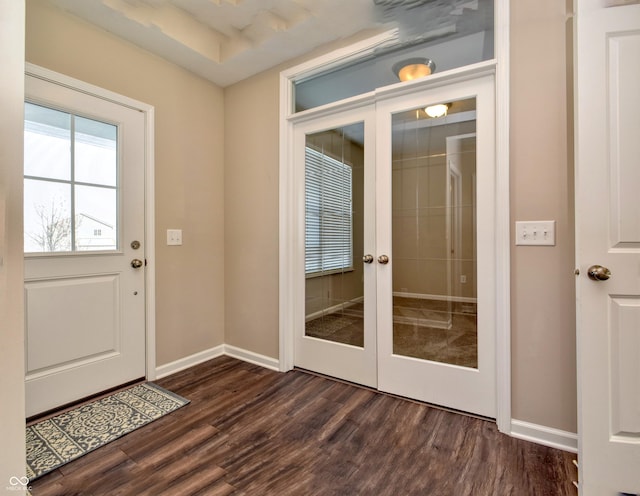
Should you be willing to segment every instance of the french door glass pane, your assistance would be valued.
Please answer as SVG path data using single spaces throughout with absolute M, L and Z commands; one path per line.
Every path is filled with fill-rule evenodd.
M 448 108 L 442 117 L 429 117 L 425 111 L 427 106 L 396 114 L 392 118 L 392 208 L 393 298 L 393 354 L 477 368 L 477 344 L 475 210 L 476 141 L 475 98 L 464 100 L 445 103 Z
M 306 316 L 305 335 L 321 339 L 362 347 L 364 343 L 364 322 L 363 317 L 364 301 L 363 267 L 357 255 L 363 253 L 364 205 L 364 150 L 363 145 L 364 123 L 357 123 L 352 125 L 308 135 L 306 139 L 305 176 L 305 269 L 306 277 L 305 306 Z

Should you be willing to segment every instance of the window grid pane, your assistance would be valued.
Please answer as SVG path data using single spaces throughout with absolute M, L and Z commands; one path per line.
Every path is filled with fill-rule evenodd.
M 26 102 L 25 107 L 25 142 L 24 253 L 53 253 L 87 251 L 112 251 L 118 248 L 118 179 L 117 126 Z

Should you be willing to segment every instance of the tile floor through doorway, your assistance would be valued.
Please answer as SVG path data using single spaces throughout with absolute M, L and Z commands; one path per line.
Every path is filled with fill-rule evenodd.
M 468 367 L 477 368 L 477 312 L 475 303 L 461 302 L 451 302 L 439 300 L 393 296 L 393 350 L 394 354 L 407 356 Z M 323 315 L 307 322 L 305 329 L 305 335 L 313 337 L 363 347 L 364 337 L 363 303 L 344 305 L 341 310 Z

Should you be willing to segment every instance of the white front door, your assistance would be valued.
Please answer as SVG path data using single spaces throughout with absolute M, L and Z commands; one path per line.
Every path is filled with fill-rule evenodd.
M 296 191 L 302 192 L 295 208 L 299 215 L 295 231 L 300 242 L 293 263 L 298 268 L 294 365 L 411 398 L 494 418 L 496 414 L 495 345 L 494 141 L 494 77 L 490 75 L 379 101 L 362 107 L 296 123 L 293 131 Z M 429 118 L 424 108 L 435 103 L 448 103 L 447 115 Z
M 576 240 L 579 275 L 577 279 L 577 338 L 579 418 L 579 486 L 581 496 L 603 496 L 640 493 L 640 203 L 638 196 L 640 183 L 640 5 L 621 5 L 628 2 L 611 0 L 605 3 L 593 0 L 579 0 L 577 4 L 576 165 Z
M 25 197 L 24 202 L 26 381 L 27 416 L 31 416 L 145 376 L 145 216 L 144 212 L 145 114 L 109 100 L 28 74 L 26 82 L 25 127 Z

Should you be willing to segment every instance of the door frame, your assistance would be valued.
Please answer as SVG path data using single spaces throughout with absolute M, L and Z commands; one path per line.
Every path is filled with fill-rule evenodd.
M 156 379 L 155 306 L 155 214 L 154 207 L 155 203 L 154 188 L 154 107 L 150 105 L 82 81 L 30 63 L 25 63 L 25 75 L 41 79 L 133 109 L 143 113 L 145 117 L 145 138 L 144 149 L 145 159 L 144 168 L 145 210 L 144 255 L 146 263 L 145 272 L 145 373 L 147 381 Z
M 494 59 L 412 81 L 395 84 L 337 102 L 293 114 L 294 102 L 293 83 L 366 56 L 381 44 L 398 38 L 398 30 L 392 30 L 308 61 L 280 73 L 280 111 L 279 232 L 279 370 L 285 372 L 294 367 L 294 333 L 297 320 L 295 313 L 296 294 L 301 290 L 294 261 L 298 250 L 295 237 L 299 203 L 295 189 L 297 183 L 293 161 L 294 151 L 293 129 L 296 123 L 371 103 L 380 98 L 387 98 L 478 76 L 487 73 L 495 74 L 496 109 L 495 148 L 496 163 L 495 174 L 495 255 L 496 395 L 496 424 L 501 433 L 511 434 L 511 402 L 510 257 L 509 160 L 509 0 L 495 0 L 495 55 Z

